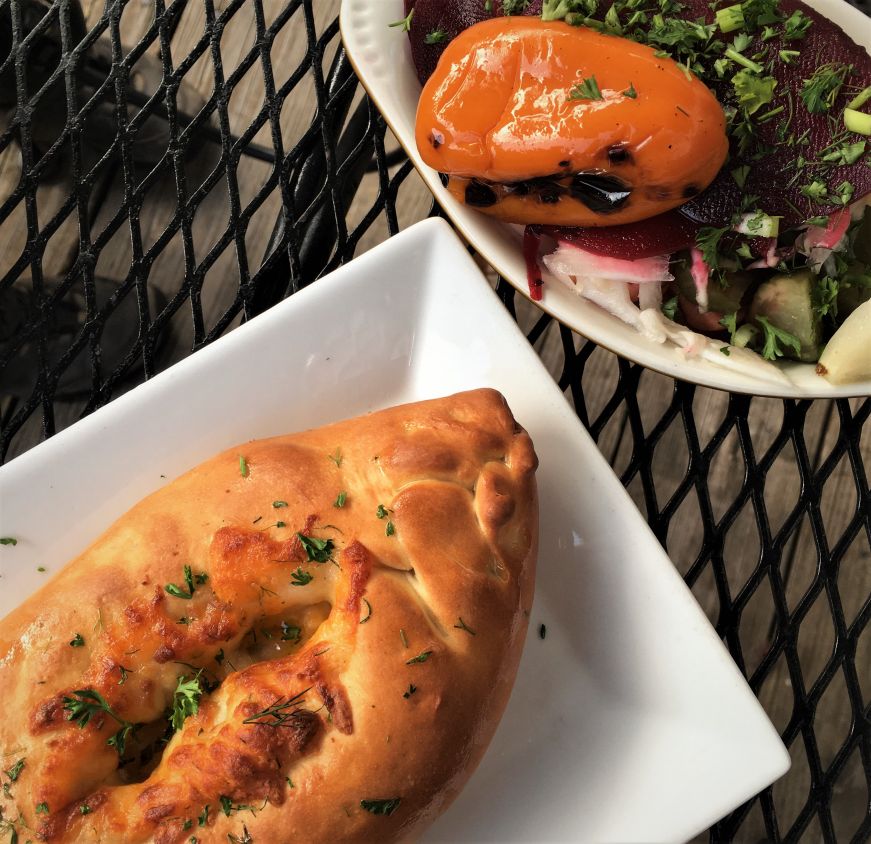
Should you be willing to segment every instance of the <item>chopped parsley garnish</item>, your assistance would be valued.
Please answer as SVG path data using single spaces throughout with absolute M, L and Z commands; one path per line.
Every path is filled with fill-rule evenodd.
M 397 809 L 401 802 L 401 797 L 386 799 L 364 799 L 359 802 L 363 809 L 375 815 L 390 815 Z
M 733 312 L 725 315 L 718 322 L 729 331 L 730 336 L 730 340 L 734 342 L 734 338 L 737 331 L 737 312 Z
M 119 665 L 120 678 L 117 683 L 117 685 L 123 685 L 126 681 L 130 673 L 132 673 L 132 669 L 127 668 L 123 665 Z
M 372 608 L 370 602 L 363 596 L 362 601 L 366 604 L 367 610 L 367 615 L 358 622 L 361 624 L 363 624 L 369 621 L 372 615 Z
M 723 346 L 719 348 L 720 353 L 728 357 L 731 353 L 729 347 L 727 346 Z
M 177 686 L 174 692 L 170 719 L 174 732 L 181 730 L 186 718 L 197 713 L 199 708 L 199 704 L 203 691 L 200 681 L 202 668 L 189 680 L 183 675 L 179 678 Z
M 795 10 L 784 22 L 783 38 L 785 41 L 803 39 L 813 22 L 811 18 L 807 16 L 800 10 Z
M 283 620 L 280 625 L 282 631 L 281 640 L 284 641 L 288 641 L 299 642 L 301 637 L 301 627 L 290 625 Z
M 41 802 L 36 805 L 36 814 L 49 814 L 49 808 L 47 802 Z
M 292 726 L 294 721 L 305 711 L 302 707 L 304 703 L 304 695 L 312 688 L 310 687 L 286 700 L 280 698 L 269 706 L 249 717 L 243 720 L 243 724 L 258 724 L 273 727 L 283 727 Z
M 463 630 L 474 636 L 476 635 L 475 631 L 468 627 L 460 616 L 458 619 L 458 624 L 453 625 L 454 628 Z
M 77 632 L 74 637 L 68 644 L 72 647 L 83 647 L 85 644 L 85 640 L 81 634 Z
M 731 174 L 738 187 L 743 190 L 748 175 L 751 169 L 749 165 L 742 165 L 731 170 Z
M 409 645 L 407 637 L 404 629 L 400 628 L 399 632 L 400 636 L 403 646 L 407 649 Z
M 502 0 L 502 10 L 504 16 L 520 15 L 525 11 L 529 4 L 530 0 Z
M 205 827 L 208 821 L 210 808 L 210 804 L 206 804 L 198 817 L 198 827 Z
M 328 455 L 328 457 L 337 467 L 341 467 L 343 461 L 343 457 L 340 448 L 337 448 L 334 454 Z M 413 13 L 413 9 L 409 16 L 409 20 Z
M 663 303 L 661 307 L 662 313 L 669 319 L 674 320 L 678 305 L 678 297 L 675 295 Z
M 175 597 L 187 600 L 191 599 L 195 591 L 194 580 L 192 570 L 189 565 L 185 565 L 183 569 L 183 573 L 185 584 L 188 589 L 185 590 L 173 583 L 166 584 L 164 588 L 166 592 Z M 201 575 L 197 575 L 198 583 L 206 582 L 200 579 Z M 204 578 L 207 579 L 207 574 Z
M 622 94 L 625 97 L 632 99 L 637 99 L 637 93 L 632 82 L 629 87 L 629 88 L 623 91 Z
M 63 707 L 68 713 L 67 720 L 75 722 L 83 729 L 89 722 L 92 716 L 99 712 L 104 712 L 114 719 L 122 727 L 119 731 L 107 740 L 107 745 L 115 747 L 119 757 L 125 753 L 126 741 L 131 732 L 135 730 L 137 725 L 127 721 L 116 714 L 106 700 L 95 689 L 81 689 L 73 692 L 73 697 L 63 696 Z
M 4 772 L 11 782 L 16 782 L 21 772 L 25 766 L 25 759 L 23 758 L 17 761 L 10 769 L 6 769 Z
M 295 786 L 292 780 L 289 776 L 286 776 L 286 781 L 290 789 L 291 788 L 295 788 Z
M 444 42 L 448 40 L 448 34 L 443 30 L 437 29 L 425 34 L 424 43 L 428 45 L 436 45 Z
M 426 662 L 432 653 L 431 649 L 422 652 L 416 656 L 406 661 L 407 665 L 422 663 Z
M 297 536 L 306 552 L 309 562 L 325 563 L 331 561 L 334 548 L 334 543 L 332 539 L 321 539 L 307 536 L 300 532 L 297 532 Z
M 382 519 L 386 517 L 389 511 L 382 504 L 378 504 L 376 511 L 376 516 L 378 519 Z
M 800 188 L 801 194 L 819 204 L 826 204 L 828 196 L 828 189 L 825 182 L 818 180 L 814 181 Z
M 828 111 L 833 105 L 844 84 L 846 76 L 852 72 L 852 66 L 839 63 L 828 63 L 817 68 L 811 77 L 805 80 L 800 92 L 800 96 L 810 114 L 822 114 Z
M 92 810 L 88 805 L 83 803 L 79 807 L 79 811 L 81 815 L 85 815 L 89 814 Z
M 283 508 L 288 506 L 286 501 L 277 500 L 272 502 L 273 509 L 274 508 Z
M 594 76 L 586 77 L 569 92 L 569 99 L 574 100 L 603 100 L 604 98 L 600 90 L 597 82 Z
M 703 227 L 698 232 L 696 236 L 696 246 L 702 254 L 702 258 L 710 268 L 715 269 L 719 268 L 719 255 L 718 250 L 721 239 L 726 233 L 730 231 L 730 227 L 717 228 L 711 227 Z
M 400 28 L 401 31 L 410 31 L 414 13 L 414 9 L 412 8 L 408 15 L 404 18 L 388 24 L 389 27 L 394 28 Z
M 395 527 L 393 521 L 388 521 L 385 530 L 385 534 L 389 537 L 395 535 Z
M 409 684 L 408 688 L 403 694 L 403 698 L 408 699 L 417 691 L 417 687 L 413 684 Z
M 333 506 L 336 508 L 344 508 L 347 498 L 347 491 L 340 491 L 337 496 L 334 502 Z
M 756 316 L 754 321 L 762 327 L 764 334 L 764 343 L 762 353 L 763 358 L 773 361 L 785 355 L 787 348 L 792 350 L 795 354 L 800 354 L 801 344 L 798 338 L 790 332 L 773 325 L 765 316 Z
M 838 279 L 826 276 L 817 279 L 816 283 L 812 291 L 812 308 L 821 318 L 828 315 L 837 316 L 837 302 L 840 285 Z
M 745 21 L 741 4 L 730 6 L 717 10 L 715 14 L 715 20 L 721 32 L 726 33 L 741 29 L 745 26 Z
M 313 579 L 312 575 L 298 567 L 297 570 L 292 573 L 291 578 L 291 586 L 305 586 Z
M 839 165 L 851 165 L 857 162 L 865 152 L 866 143 L 863 139 L 854 143 L 844 142 L 835 146 L 821 157 L 821 161 L 830 162 Z
M 186 625 L 190 625 L 196 618 L 192 616 L 183 616 L 177 619 L 177 624 Z
M 0 545 L 4 545 L 15 546 L 18 544 L 18 539 L 11 537 L 0 537 Z
M 249 473 L 249 467 L 246 458 L 240 454 L 239 459 L 239 464 L 240 474 L 243 478 L 248 477 Z
M 747 115 L 752 115 L 762 106 L 772 101 L 777 81 L 774 77 L 760 77 L 754 74 L 751 70 L 743 69 L 736 74 L 732 80 L 733 87 L 738 99 L 738 103 Z

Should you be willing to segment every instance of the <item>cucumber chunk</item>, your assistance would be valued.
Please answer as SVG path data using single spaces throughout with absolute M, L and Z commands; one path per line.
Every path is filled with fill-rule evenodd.
M 759 285 L 752 301 L 749 314 L 751 322 L 761 315 L 773 325 L 794 335 L 800 341 L 800 351 L 797 356 L 790 350 L 787 355 L 807 363 L 818 361 L 822 345 L 820 319 L 812 305 L 812 292 L 816 276 L 809 270 L 805 269 L 791 274 L 778 274 Z

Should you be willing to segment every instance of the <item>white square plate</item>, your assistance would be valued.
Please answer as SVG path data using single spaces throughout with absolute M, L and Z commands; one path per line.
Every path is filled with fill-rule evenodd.
M 415 142 L 414 125 L 421 88 L 413 64 L 408 36 L 400 27 L 389 28 L 388 23 L 404 18 L 404 0 L 341 0 L 340 23 L 343 42 L 356 73 L 436 199 L 467 240 L 523 295 L 528 296 L 526 269 L 522 254 L 520 227 L 507 225 L 458 202 L 442 185 L 437 172 L 423 163 Z M 553 278 L 546 278 L 542 300 L 536 305 L 594 342 L 641 364 L 675 378 L 730 391 L 762 395 L 800 398 L 858 396 L 871 395 L 871 381 L 836 385 L 815 374 L 815 365 L 781 361 L 774 366 L 756 355 L 739 367 L 735 355 L 730 359 L 718 354 L 711 358 L 688 357 L 672 343 L 657 344 Z M 805 0 L 808 4 L 837 24 L 860 44 L 871 51 L 871 27 L 867 16 L 843 0 Z
M 537 357 L 445 221 L 431 220 L 418 224 L 0 468 L 0 535 L 17 537 L 18 546 L 0 546 L 0 615 L 6 614 L 138 500 L 216 452 L 246 440 L 300 430 L 392 405 L 486 385 L 500 389 L 533 439 L 540 458 L 541 540 L 536 596 L 529 636 L 509 707 L 483 763 L 458 800 L 427 834 L 429 841 L 675 841 L 691 837 L 786 772 L 790 761 L 779 737 L 678 574 Z

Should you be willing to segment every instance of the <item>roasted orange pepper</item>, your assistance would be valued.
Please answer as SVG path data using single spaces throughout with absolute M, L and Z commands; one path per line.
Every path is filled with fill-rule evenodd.
M 728 149 L 723 108 L 710 90 L 695 76 L 667 57 L 658 57 L 652 48 L 582 27 L 518 16 L 489 19 L 465 30 L 449 44 L 422 92 L 416 118 L 416 142 L 426 164 L 450 176 L 449 189 L 459 200 L 509 222 L 581 226 L 603 226 L 638 221 L 676 207 L 708 186 L 724 163 Z

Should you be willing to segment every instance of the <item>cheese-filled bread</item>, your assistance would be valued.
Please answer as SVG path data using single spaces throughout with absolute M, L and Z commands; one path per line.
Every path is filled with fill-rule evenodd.
M 538 524 L 534 447 L 498 392 L 479 390 L 394 408 L 307 432 L 244 443 L 203 463 L 134 506 L 59 574 L 0 623 L 0 684 L 5 712 L 0 720 L 0 823 L 22 842 L 282 842 L 389 841 L 412 838 L 449 805 L 479 762 L 506 705 L 522 648 L 532 599 Z

